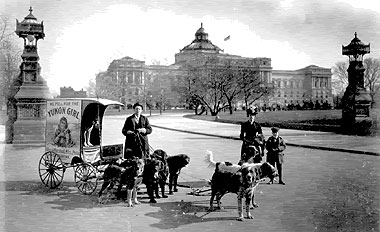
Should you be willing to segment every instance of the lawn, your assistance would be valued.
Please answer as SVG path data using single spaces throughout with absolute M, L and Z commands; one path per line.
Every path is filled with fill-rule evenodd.
M 262 123 L 297 123 L 301 122 L 306 123 L 306 122 L 313 123 L 317 123 L 329 121 L 331 125 L 340 125 L 338 123 L 341 117 L 341 110 L 311 110 L 307 111 L 276 111 L 260 112 L 256 117 L 256 121 Z M 232 115 L 227 112 L 221 112 L 217 120 L 222 121 L 226 121 L 233 123 L 240 123 L 248 120 L 248 118 L 245 111 L 235 111 Z M 206 115 L 194 115 L 190 116 L 191 118 L 205 120 L 215 120 L 215 116 Z
M 341 110 L 308 110 L 306 111 L 275 111 L 261 112 L 257 115 L 256 120 L 258 122 L 263 126 L 267 127 L 276 126 L 283 128 L 294 129 L 318 131 L 326 131 L 340 133 L 340 127 L 342 112 Z M 236 111 L 231 115 L 228 111 L 219 113 L 218 118 L 209 114 L 207 115 L 191 115 L 187 116 L 194 119 L 215 121 L 229 123 L 234 123 L 239 124 L 244 121 L 248 120 L 245 111 Z M 379 110 L 371 110 L 371 116 L 376 123 L 379 119 Z M 379 130 L 375 130 L 375 135 Z

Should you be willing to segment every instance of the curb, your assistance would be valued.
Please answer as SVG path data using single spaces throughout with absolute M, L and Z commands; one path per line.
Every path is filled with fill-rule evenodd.
M 290 143 L 286 143 L 286 145 L 297 147 L 301 147 L 305 148 L 323 150 L 331 151 L 344 152 L 358 154 L 370 155 L 375 156 L 380 156 L 380 153 L 374 152 L 355 150 L 351 149 L 335 148 L 319 146 L 311 145 L 305 145 Z M 202 135 L 207 136 L 223 138 L 225 139 L 240 140 L 240 138 L 232 136 L 225 136 L 221 135 L 209 134 L 205 133 L 188 131 L 186 130 L 176 129 L 160 126 L 155 125 L 151 124 L 154 128 L 155 127 L 162 129 L 180 132 L 192 134 Z

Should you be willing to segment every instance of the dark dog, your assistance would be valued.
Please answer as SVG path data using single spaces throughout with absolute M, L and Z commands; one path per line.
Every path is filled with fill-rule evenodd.
M 186 166 L 190 163 L 190 158 L 188 155 L 184 154 L 177 154 L 179 155 L 169 156 L 167 159 L 167 161 L 169 169 L 169 193 L 170 195 L 173 194 L 173 191 L 176 192 L 178 191 L 177 186 L 177 184 L 178 178 L 182 168 Z
M 217 206 L 221 210 L 220 199 L 227 193 L 236 193 L 238 196 L 238 209 L 239 215 L 238 220 L 243 220 L 243 208 L 242 199 L 245 198 L 246 218 L 253 219 L 253 217 L 250 212 L 250 204 L 252 203 L 254 207 L 259 207 L 254 201 L 254 189 L 258 184 L 260 180 L 266 177 L 273 178 L 278 175 L 274 167 L 268 163 L 264 163 L 252 164 L 244 163 L 240 166 L 226 162 L 216 162 L 213 160 L 212 153 L 209 152 L 207 162 L 216 168 L 211 180 L 211 194 L 209 211 L 213 211 L 213 201 L 216 196 Z
M 125 185 L 127 188 L 127 202 L 129 207 L 134 205 L 132 203 L 132 197 L 135 205 L 140 203 L 137 200 L 137 187 L 141 182 L 141 178 L 143 171 L 144 167 L 144 163 L 142 159 L 133 158 L 131 159 L 123 160 L 120 164 L 116 162 L 111 164 L 105 169 L 103 177 L 104 182 L 98 194 L 99 198 L 99 202 L 101 202 L 101 197 L 104 190 L 106 189 L 111 190 L 118 182 L 118 187 L 116 195 L 119 196 L 122 188 Z
M 169 174 L 169 169 L 167 161 L 168 156 L 166 152 L 160 149 L 156 150 L 155 150 L 153 154 L 151 156 L 152 159 L 156 159 L 162 162 L 162 164 L 159 169 L 158 174 L 158 184 L 156 185 L 154 190 L 156 198 L 161 198 L 159 194 L 159 187 L 161 190 L 161 194 L 163 198 L 167 198 L 169 196 L 165 195 L 165 187 L 167 178 Z
M 143 176 L 143 182 L 146 186 L 148 195 L 150 200 L 149 202 L 152 203 L 156 203 L 155 197 L 154 194 L 158 194 L 158 190 L 160 175 L 160 170 L 162 170 L 163 169 L 165 165 L 162 161 L 158 159 L 153 158 L 151 159 L 146 159 L 145 164 Z

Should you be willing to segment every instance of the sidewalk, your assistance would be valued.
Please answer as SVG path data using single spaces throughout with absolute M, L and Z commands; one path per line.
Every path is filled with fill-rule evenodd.
M 280 129 L 280 136 L 284 138 L 287 145 L 301 147 L 318 149 L 323 150 L 338 151 L 352 153 L 371 155 L 380 156 L 380 137 L 371 137 L 353 136 L 338 134 L 330 132 L 307 131 L 287 129 Z M 182 113 L 177 115 L 165 115 L 165 117 L 171 117 L 170 120 L 163 120 L 163 117 L 159 115 L 155 116 L 150 119 L 152 126 L 160 128 L 183 132 L 226 138 L 237 140 L 239 141 L 240 125 L 197 120 L 186 118 L 183 117 Z M 271 134 L 270 128 L 266 127 L 263 127 L 263 133 L 267 139 Z
M 338 134 L 331 132 L 308 131 L 287 129 L 280 129 L 280 136 L 284 138 L 287 145 L 292 146 L 323 150 L 338 151 L 352 153 L 371 155 L 380 156 L 380 137 L 373 137 L 353 136 Z M 154 114 L 150 117 L 150 121 L 153 127 L 188 133 L 205 135 L 230 139 L 239 140 L 240 125 L 214 122 L 190 119 L 182 116 L 185 114 L 162 115 Z M 0 125 L 0 143 L 4 143 L 5 137 L 5 129 L 4 125 Z M 270 128 L 266 127 L 263 127 L 263 133 L 267 139 L 271 134 Z M 110 116 L 113 117 L 126 117 L 124 116 Z M 166 120 L 169 116 L 170 120 Z M 44 146 L 44 144 L 39 145 Z

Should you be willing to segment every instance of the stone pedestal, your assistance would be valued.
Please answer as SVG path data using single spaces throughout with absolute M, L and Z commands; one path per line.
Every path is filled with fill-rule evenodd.
M 13 128 L 14 133 L 13 140 L 13 144 L 38 144 L 46 142 L 45 141 L 46 100 L 51 98 L 51 95 L 47 86 L 45 82 L 41 81 L 36 83 L 25 83 L 21 86 L 19 91 L 15 97 L 17 101 L 17 119 L 14 123 Z
M 343 133 L 353 135 L 369 135 L 372 133 L 371 130 L 373 126 L 373 121 L 370 115 L 370 105 L 371 99 L 369 93 L 363 88 L 355 88 L 349 86 L 346 90 L 343 97 L 342 102 L 342 120 L 341 129 Z

